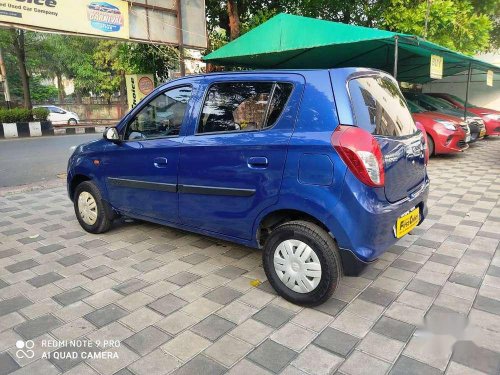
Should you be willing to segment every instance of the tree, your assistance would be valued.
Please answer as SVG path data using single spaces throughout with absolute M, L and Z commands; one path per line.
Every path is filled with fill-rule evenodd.
M 32 103 L 30 93 L 30 88 L 29 77 L 26 65 L 26 53 L 25 34 L 25 30 L 18 30 L 13 29 L 9 30 L 10 34 L 11 46 L 17 59 L 18 67 L 22 85 L 24 101 L 24 106 L 27 110 L 32 108 Z
M 470 1 L 466 0 L 433 0 L 430 4 L 427 35 L 426 39 L 454 50 L 468 54 L 474 54 L 489 48 L 489 34 L 492 29 L 491 21 L 487 15 L 476 13 Z M 425 20 L 427 9 L 427 2 L 423 0 L 418 1 L 410 0 L 392 0 L 392 4 L 384 11 L 382 24 L 389 30 L 418 35 L 424 38 L 425 32 Z

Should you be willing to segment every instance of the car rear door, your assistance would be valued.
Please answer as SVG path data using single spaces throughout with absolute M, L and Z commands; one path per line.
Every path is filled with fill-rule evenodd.
M 287 153 L 287 147 L 292 133 L 297 108 L 303 86 L 303 77 L 298 74 L 251 74 L 223 75 L 206 78 L 205 96 L 197 108 L 198 118 L 192 125 L 192 133 L 185 138 L 181 149 L 179 173 L 179 216 L 183 224 L 204 230 L 242 239 L 250 240 L 255 217 L 265 208 L 277 202 Z
M 352 116 L 351 118 L 341 120 L 360 127 L 374 135 L 380 146 L 384 157 L 385 185 L 384 189 L 386 198 L 389 202 L 395 202 L 410 196 L 425 183 L 426 176 L 425 153 L 425 143 L 423 135 L 416 127 L 413 119 L 407 107 L 406 102 L 399 89 L 396 81 L 390 76 L 384 73 L 375 71 L 359 71 L 347 77 L 340 77 L 345 92 L 346 80 Z M 338 81 L 335 86 L 341 87 Z

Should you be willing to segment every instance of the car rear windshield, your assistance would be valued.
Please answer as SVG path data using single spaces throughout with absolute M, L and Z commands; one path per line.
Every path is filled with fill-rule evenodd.
M 414 134 L 417 130 L 415 124 L 404 99 L 396 83 L 388 77 L 378 76 L 364 76 L 349 80 L 349 91 L 355 117 L 356 125 L 368 131 L 373 134 L 387 136 L 403 136 Z

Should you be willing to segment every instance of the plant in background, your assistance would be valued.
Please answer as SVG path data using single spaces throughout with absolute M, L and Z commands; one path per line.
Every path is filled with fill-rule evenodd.
M 47 108 L 34 108 L 32 111 L 32 116 L 34 120 L 39 121 L 46 121 L 48 118 L 50 112 L 49 111 Z

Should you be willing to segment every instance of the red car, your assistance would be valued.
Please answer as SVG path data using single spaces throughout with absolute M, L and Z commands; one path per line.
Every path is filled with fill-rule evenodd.
M 453 116 L 435 112 L 430 112 L 410 101 L 406 101 L 415 121 L 423 126 L 427 134 L 427 139 L 429 154 L 430 156 L 438 154 L 461 152 L 468 148 L 467 137 L 470 139 L 470 132 L 467 124 L 459 118 Z
M 467 110 L 481 117 L 485 123 L 486 129 L 486 136 L 495 135 L 500 136 L 500 111 L 490 109 L 482 107 L 478 107 L 468 103 L 467 106 Z M 456 107 L 460 109 L 464 109 L 465 101 L 454 95 L 442 93 L 429 93 L 425 94 L 428 95 L 444 99 L 452 104 Z

